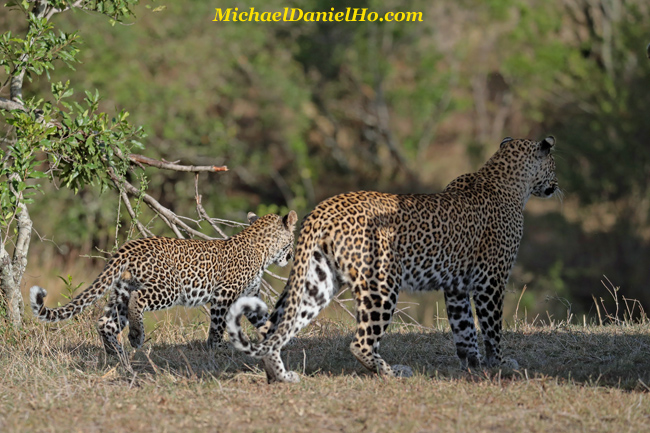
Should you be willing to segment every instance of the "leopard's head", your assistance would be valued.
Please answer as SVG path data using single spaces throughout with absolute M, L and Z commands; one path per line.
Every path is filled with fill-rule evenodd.
M 536 158 L 538 162 L 532 185 L 532 194 L 538 197 L 542 197 L 547 198 L 553 196 L 558 189 L 558 181 L 555 172 L 555 162 L 551 151 L 555 143 L 555 139 L 552 135 L 536 144 L 536 148 L 534 152 Z
M 271 263 L 275 263 L 282 267 L 286 266 L 290 260 L 294 258 L 294 238 L 295 226 L 298 218 L 296 212 L 292 210 L 283 217 L 273 214 L 269 214 L 259 217 L 252 212 L 249 212 L 248 217 L 249 222 L 253 228 L 258 228 L 259 246 L 270 245 Z
M 528 186 L 528 192 L 535 196 L 547 198 L 553 196 L 558 190 L 558 181 L 555 172 L 555 162 L 552 153 L 552 149 L 555 144 L 555 137 L 549 136 L 539 142 L 531 140 L 517 140 L 507 137 L 502 141 L 499 151 L 511 167 L 518 167 L 513 169 L 514 172 L 519 172 Z

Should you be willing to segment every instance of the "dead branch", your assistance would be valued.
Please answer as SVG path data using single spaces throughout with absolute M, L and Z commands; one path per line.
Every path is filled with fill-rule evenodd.
M 54 15 L 58 13 L 61 13 L 73 8 L 82 8 L 83 10 L 82 6 L 84 2 L 83 0 L 77 0 L 77 1 L 63 8 L 59 9 L 55 8 L 56 7 L 50 6 L 47 10 L 46 15 L 45 15 L 48 20 Z
M 228 171 L 227 166 L 204 166 L 184 165 L 159 160 L 136 154 L 130 154 L 129 158 L 133 163 L 142 164 L 158 168 L 182 172 L 192 172 L 196 173 L 201 172 L 217 172 Z
M 209 216 L 205 210 L 202 205 L 202 196 L 198 192 L 198 183 L 199 173 L 195 173 L 195 196 L 196 202 L 197 212 L 199 216 L 199 221 L 204 220 L 208 222 L 213 228 L 216 231 L 221 235 L 223 239 L 227 239 L 228 237 L 223 230 L 214 223 L 213 219 L 209 217 Z
M 118 178 L 111 166 L 107 171 L 113 182 L 120 191 L 124 190 L 126 193 L 136 197 L 141 197 L 144 202 L 156 213 L 161 216 L 166 223 L 180 239 L 185 237 L 180 233 L 179 228 L 191 235 L 199 237 L 206 240 L 212 240 L 212 238 L 190 227 L 177 216 L 174 212 L 162 205 L 154 198 L 150 195 L 141 191 L 126 180 Z
M 108 173 L 116 187 L 119 191 L 135 197 L 141 197 L 148 207 L 161 217 L 162 220 L 170 227 L 177 237 L 184 238 L 180 230 L 197 237 L 207 240 L 211 240 L 215 238 L 206 235 L 199 231 L 192 228 L 188 225 L 177 215 L 169 209 L 160 204 L 157 200 L 147 193 L 143 193 L 137 188 L 127 181 L 118 177 L 112 167 L 109 166 Z M 158 160 L 140 155 L 134 154 L 128 156 L 129 161 L 143 169 L 143 164 L 158 168 L 182 172 L 193 172 L 197 175 L 201 172 L 220 172 L 228 170 L 226 166 L 203 166 L 185 165 Z M 195 186 L 197 201 L 197 211 L 200 217 L 199 221 L 190 220 L 198 225 L 201 219 L 207 220 L 210 224 L 223 238 L 227 238 L 224 232 L 218 228 L 207 214 L 200 203 L 201 199 L 198 193 L 198 179 L 195 178 Z M 151 234 L 136 218 L 136 223 L 141 233 Z M 115 149 L 115 155 L 122 160 L 126 158 L 119 149 Z M 135 214 L 128 203 L 127 210 L 133 219 Z
M 173 162 L 163 161 L 135 154 L 128 155 L 128 160 L 139 167 L 144 169 L 143 164 L 157 168 L 183 172 L 195 172 L 195 197 L 199 219 L 195 220 L 178 216 L 150 195 L 141 191 L 125 179 L 119 179 L 112 167 L 108 168 L 108 173 L 126 204 L 128 213 L 134 220 L 140 232 L 146 236 L 152 236 L 151 232 L 143 226 L 137 217 L 128 200 L 128 196 L 139 197 L 170 227 L 177 237 L 184 238 L 181 232 L 207 240 L 216 239 L 192 228 L 182 220 L 188 220 L 200 227 L 200 221 L 206 220 L 223 239 L 228 237 L 222 229 L 215 223 L 219 220 L 210 217 L 202 206 L 202 197 L 198 192 L 198 177 L 200 172 L 222 172 L 228 170 L 226 166 L 206 166 L 184 165 Z M 118 158 L 126 159 L 120 150 L 116 149 L 115 154 Z
M 265 273 L 278 280 L 285 282 L 285 283 L 288 282 L 288 278 L 282 277 L 272 272 L 267 269 L 266 271 L 265 269 Z
M 120 195 L 125 204 L 127 211 L 132 219 L 135 223 L 138 229 L 143 236 L 148 237 L 153 236 L 152 232 L 147 229 L 138 219 L 130 203 L 128 196 L 125 191 L 121 190 Z

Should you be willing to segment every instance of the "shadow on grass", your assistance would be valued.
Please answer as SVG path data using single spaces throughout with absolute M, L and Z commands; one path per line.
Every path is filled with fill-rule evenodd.
M 528 327 L 519 331 L 508 331 L 504 333 L 504 355 L 518 360 L 519 370 L 499 369 L 476 370 L 471 372 L 460 370 L 450 332 L 430 331 L 393 332 L 383 339 L 380 354 L 388 363 L 409 365 L 415 372 L 433 377 L 439 380 L 489 378 L 499 375 L 505 378 L 526 380 L 538 377 L 552 377 L 577 383 L 627 389 L 639 389 L 649 391 L 650 381 L 650 327 L 646 326 L 620 327 L 612 326 L 583 328 L 575 326 L 558 329 Z M 354 358 L 347 348 L 352 335 L 345 337 L 315 337 L 301 340 L 295 347 L 283 352 L 287 365 L 294 370 L 311 374 L 363 374 L 367 372 Z M 306 363 L 302 359 L 302 349 L 306 355 Z
M 388 363 L 409 365 L 417 374 L 423 374 L 439 380 L 489 380 L 496 376 L 510 380 L 527 380 L 539 377 L 554 377 L 561 381 L 617 388 L 647 390 L 650 383 L 650 325 L 613 326 L 587 327 L 570 326 L 559 328 L 525 326 L 517 331 L 505 331 L 504 336 L 504 354 L 517 360 L 520 366 L 519 370 L 477 370 L 470 372 L 460 370 L 450 332 L 429 330 L 397 329 L 387 335 L 382 342 L 380 353 Z M 183 344 L 163 343 L 146 343 L 144 348 L 128 352 L 132 372 L 128 372 L 115 357 L 107 356 L 100 345 L 85 344 L 68 347 L 77 361 L 73 361 L 75 369 L 94 370 L 103 366 L 116 367 L 118 380 L 131 381 L 134 373 L 140 376 L 165 374 L 180 378 L 211 380 L 227 380 L 241 374 L 252 374 L 261 381 L 266 381 L 258 360 L 243 355 L 230 347 L 212 351 L 207 349 L 204 342 L 198 340 Z M 295 339 L 282 352 L 287 367 L 306 376 L 305 380 L 322 376 L 356 375 L 361 376 L 372 375 L 353 357 L 348 348 L 353 334 L 348 330 L 322 324 L 319 328 Z

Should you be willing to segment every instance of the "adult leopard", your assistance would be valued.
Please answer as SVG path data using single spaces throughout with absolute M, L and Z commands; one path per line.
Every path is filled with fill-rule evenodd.
M 221 345 L 225 328 L 225 317 L 231 304 L 242 295 L 258 298 L 263 272 L 272 262 L 284 267 L 293 256 L 294 232 L 297 216 L 293 210 L 285 216 L 270 214 L 258 218 L 253 212 L 248 214 L 250 226 L 226 240 L 193 240 L 159 237 L 137 239 L 124 244 L 110 260 L 92 285 L 67 304 L 58 308 L 51 309 L 44 306 L 45 290 L 37 285 L 30 289 L 31 308 L 35 316 L 45 322 L 55 322 L 73 317 L 100 298 L 108 290 L 112 290 L 103 316 L 99 319 L 98 330 L 108 353 L 120 355 L 125 354 L 117 337 L 126 326 L 130 324 L 129 339 L 133 348 L 141 347 L 144 341 L 143 312 L 168 308 L 175 305 L 198 306 L 210 303 L 211 322 L 207 343 L 210 348 Z M 267 322 L 267 316 L 251 313 L 246 316 L 257 327 Z
M 226 320 L 229 336 L 235 347 L 251 356 L 262 358 L 269 382 L 296 382 L 300 379 L 295 372 L 286 372 L 279 351 L 298 331 L 309 323 L 343 286 L 349 286 L 356 303 L 357 330 L 350 347 L 355 357 L 369 370 L 388 376 L 406 376 L 412 374 L 409 367 L 388 365 L 378 354 L 380 340 L 391 321 L 400 289 L 405 288 L 418 291 L 440 289 L 444 291 L 447 312 L 461 368 L 481 366 L 481 362 L 470 300 L 472 294 L 482 332 L 486 356 L 484 365 L 517 367 L 516 361 L 503 359 L 500 346 L 504 289 L 515 260 L 523 232 L 523 209 L 530 196 L 551 197 L 558 187 L 552 150 L 556 140 L 551 136 L 539 142 L 507 137 L 501 143 L 498 150 L 478 172 L 461 176 L 449 184 L 442 193 L 427 195 L 398 195 L 375 192 L 356 192 L 335 196 L 320 203 L 304 220 L 296 249 L 296 256 L 288 283 L 267 323 L 259 329 L 264 340 L 257 343 L 250 342 L 240 328 L 242 314 L 264 314 L 267 306 L 253 298 L 242 297 L 233 304 Z

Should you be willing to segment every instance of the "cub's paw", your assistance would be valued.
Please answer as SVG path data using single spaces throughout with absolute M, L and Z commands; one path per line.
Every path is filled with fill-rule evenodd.
M 206 345 L 209 351 L 210 350 L 221 350 L 227 347 L 227 344 L 223 341 L 218 341 L 209 339 L 206 341 Z
M 144 342 L 144 333 L 137 329 L 135 329 L 131 328 L 128 335 L 129 340 L 132 347 L 137 349 L 138 348 L 142 347 L 142 346 Z
M 502 363 L 502 367 L 514 370 L 518 370 L 519 369 L 519 365 L 517 361 L 515 359 L 511 358 L 504 358 Z
M 392 365 L 391 367 L 393 374 L 394 377 L 403 378 L 412 377 L 413 375 L 413 371 L 411 367 L 404 365 L 396 364 L 398 365 Z
M 473 353 L 464 358 L 460 358 L 460 364 L 459 366 L 461 370 L 475 370 L 479 369 L 483 367 L 489 367 L 489 362 L 483 360 L 482 356 L 478 353 Z
M 511 358 L 503 358 L 500 362 L 497 358 L 488 359 L 485 363 L 484 368 L 501 368 L 510 369 L 514 370 L 519 369 L 519 365 L 517 361 Z

